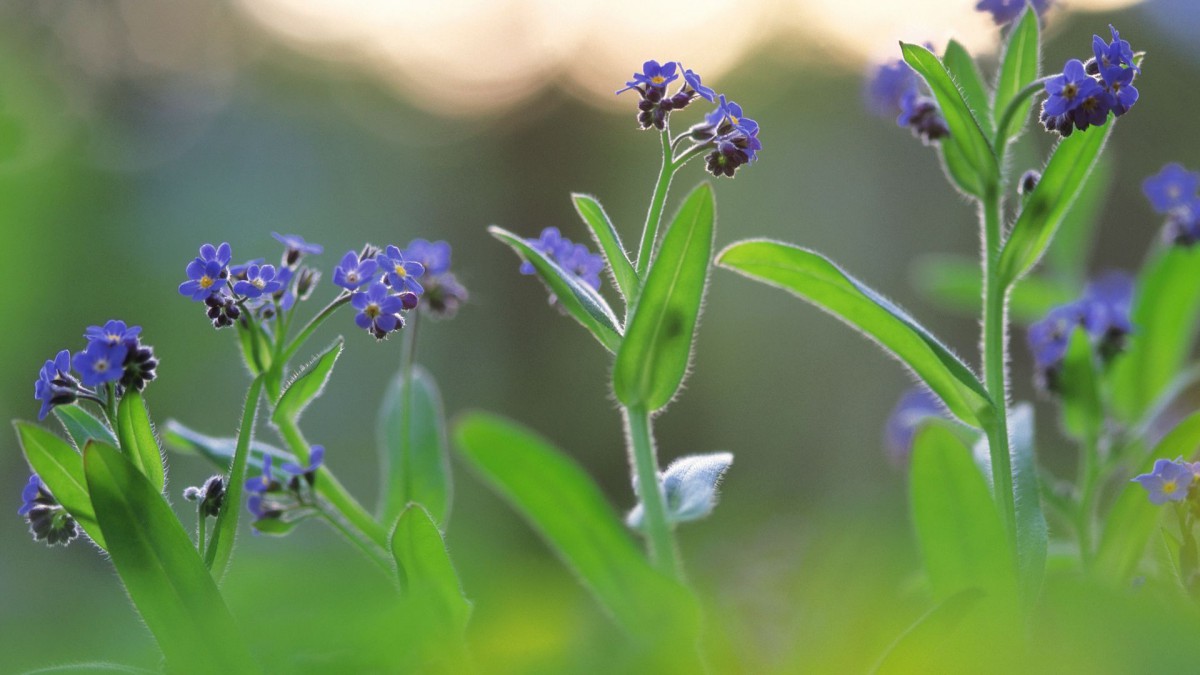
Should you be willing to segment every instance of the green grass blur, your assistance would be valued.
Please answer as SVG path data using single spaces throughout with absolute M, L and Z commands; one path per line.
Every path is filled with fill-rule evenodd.
M 232 433 L 247 382 L 232 333 L 211 331 L 199 308 L 176 293 L 184 265 L 201 242 L 230 241 L 238 258 L 277 255 L 272 229 L 325 244 L 324 268 L 364 241 L 403 243 L 414 237 L 447 239 L 472 300 L 454 321 L 423 325 L 419 359 L 438 378 L 449 414 L 477 407 L 510 416 L 550 437 L 586 467 L 620 510 L 633 505 L 619 418 L 606 386 L 609 360 L 586 333 L 547 306 L 541 285 L 516 273 L 517 260 L 483 230 L 492 222 L 531 236 L 550 224 L 577 238 L 585 236 L 567 195 L 576 190 L 598 195 L 627 241 L 635 240 L 658 162 L 655 137 L 635 131 L 633 114 L 597 110 L 550 88 L 510 114 L 441 120 L 412 107 L 370 76 L 290 50 L 250 25 L 231 20 L 223 37 L 242 56 L 232 77 L 175 77 L 80 67 L 38 3 L 0 7 L 0 316 L 6 329 L 0 353 L 0 418 L 35 419 L 32 383 L 42 362 L 61 348 L 78 349 L 84 327 L 115 317 L 142 325 L 162 364 L 146 396 L 159 422 L 173 416 L 208 434 Z M 798 300 L 722 271 L 714 271 L 687 390 L 656 425 L 662 458 L 729 449 L 736 457 L 714 516 L 679 530 L 686 565 L 707 606 L 713 672 L 862 672 L 928 607 L 917 576 L 919 562 L 906 514 L 904 476 L 883 460 L 880 428 L 908 377 L 872 345 Z M 717 186 L 718 244 L 763 235 L 818 249 L 910 310 L 972 362 L 976 361 L 977 322 L 940 312 L 913 291 L 910 264 L 923 252 L 974 253 L 979 248 L 973 210 L 944 184 L 934 153 L 888 121 L 871 118 L 860 104 L 860 72 L 796 60 L 794 45 L 764 43 L 721 81 L 762 125 L 765 149 L 758 164 Z M 475 611 L 470 638 L 483 673 L 629 672 L 617 630 L 524 523 L 459 464 L 448 540 Z M 390 581 L 322 526 L 310 523 L 284 540 L 242 534 L 224 591 L 262 661 L 311 672 L 388 672 L 390 636 L 405 625 L 388 601 Z M 107 561 L 87 544 L 52 550 L 31 541 L 16 513 L 26 470 L 13 435 L 0 442 L 0 672 L 85 661 L 109 661 L 154 668 L 159 658 Z M 1090 49 L 1090 36 L 1112 22 L 1148 56 L 1140 101 L 1109 144 L 1116 172 L 1089 269 L 1137 268 L 1159 224 L 1139 195 L 1140 180 L 1169 160 L 1200 168 L 1195 117 L 1200 101 L 1200 48 L 1172 26 L 1200 24 L 1200 11 L 1186 2 L 1159 2 L 1107 15 L 1066 14 L 1052 27 L 1047 67 Z M 1197 612 L 1154 592 L 1117 592 L 1064 575 L 1053 584 L 1035 623 L 1032 653 L 1008 655 L 969 626 L 941 646 L 939 657 L 979 673 L 1036 662 L 1048 672 L 1188 672 L 1195 669 Z M 308 438 L 327 447 L 330 467 L 369 505 L 378 487 L 373 422 L 379 399 L 400 360 L 399 340 L 377 344 L 342 315 L 323 329 L 314 346 L 346 333 L 348 347 L 323 397 L 303 418 Z M 1039 400 L 1041 461 L 1068 474 L 1075 457 L 1053 427 L 1053 404 Z M 171 499 L 211 473 L 199 459 L 170 456 Z M 1013 348 L 1017 400 L 1034 400 L 1028 356 L 1018 335 Z M 1032 132 L 1013 159 L 1017 170 L 1038 164 L 1051 139 Z M 695 165 L 679 179 L 674 198 L 703 177 Z

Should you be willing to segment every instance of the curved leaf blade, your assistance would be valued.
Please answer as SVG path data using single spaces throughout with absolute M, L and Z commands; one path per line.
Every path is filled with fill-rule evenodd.
M 117 439 L 113 432 L 105 422 L 92 415 L 81 407 L 76 405 L 57 406 L 54 410 L 55 415 L 77 449 L 82 450 L 88 440 L 96 440 L 116 445 Z
M 415 364 L 412 370 L 412 388 L 406 392 L 403 372 L 398 373 L 387 389 L 378 415 L 377 436 L 383 465 L 381 490 L 380 521 L 386 524 L 394 523 L 410 502 L 420 503 L 438 523 L 444 526 L 450 509 L 452 489 L 452 476 L 449 464 L 448 447 L 442 399 L 432 374 Z
M 1011 429 L 1010 451 L 1015 499 L 1017 558 L 1022 597 L 1028 607 L 1037 600 L 1044 576 L 1049 543 L 1048 526 L 1041 503 L 1041 492 L 1037 469 L 1035 442 L 1034 409 L 1029 403 L 1023 403 L 1014 407 L 1010 415 Z
M 272 415 L 272 420 L 277 422 L 284 419 L 297 420 L 309 404 L 319 396 L 331 376 L 332 370 L 343 349 L 344 341 L 340 336 L 308 364 L 299 373 L 283 391 Z
M 661 409 L 675 396 L 686 375 L 709 273 L 715 234 L 715 199 L 710 185 L 702 183 L 687 196 L 665 234 L 649 270 L 639 298 L 634 308 L 613 368 L 613 389 L 618 399 L 627 406 L 643 406 L 652 412 Z
M 258 408 L 259 400 L 263 392 L 263 376 L 258 376 L 252 382 L 247 393 L 235 449 L 227 470 L 228 482 L 225 496 L 211 534 L 204 562 L 218 580 L 222 578 L 231 555 L 237 532 L 237 526 L 242 510 L 242 495 L 246 480 L 247 466 Z
M 956 40 L 952 39 L 947 44 L 943 60 L 945 66 L 959 87 L 967 106 L 978 122 L 985 136 L 990 137 L 995 133 L 988 92 L 975 62 L 966 48 Z
M 1058 143 L 1035 189 L 1027 198 L 1003 248 L 998 265 L 1001 278 L 1006 284 L 1010 284 L 1024 275 L 1039 261 L 1049 246 L 1058 227 L 1072 207 L 1086 182 L 1116 122 L 1114 118 L 1103 126 L 1069 136 Z
M 1010 31 L 1001 60 L 1000 70 L 994 97 L 994 109 L 997 116 L 1002 115 L 1007 106 L 1013 101 L 1022 90 L 1039 78 L 1040 60 L 1039 20 L 1036 13 L 1027 6 L 1021 17 Z M 1028 112 L 1011 116 L 1008 128 L 996 130 L 997 143 L 1007 142 L 1018 135 L 1029 117 Z
M 816 252 L 787 244 L 764 240 L 749 240 L 732 244 L 718 255 L 718 264 L 751 278 L 792 293 L 829 313 L 874 341 L 908 367 L 928 385 L 954 415 L 967 424 L 978 427 L 992 414 L 992 405 L 984 387 L 970 369 L 913 318 Z
M 127 391 L 120 400 L 117 411 L 117 431 L 120 447 L 129 457 L 131 462 L 147 477 L 160 493 L 165 489 L 165 466 L 161 448 L 143 397 L 139 391 Z
M 513 249 L 516 253 L 533 266 L 538 276 L 558 299 L 564 309 L 582 325 L 610 352 L 616 353 L 621 343 L 622 329 L 616 317 L 603 297 L 594 289 L 560 267 L 546 255 L 532 247 L 527 241 L 508 231 L 492 225 L 488 230 L 490 234 Z
M 597 199 L 587 194 L 573 193 L 572 199 L 577 212 L 588 226 L 594 239 L 604 254 L 617 287 L 626 300 L 636 297 L 640 284 L 636 270 L 631 262 L 615 227 Z
M 208 436 L 192 429 L 173 419 L 168 419 L 163 428 L 163 439 L 171 449 L 181 453 L 198 455 L 206 459 L 217 469 L 221 471 L 227 470 L 236 452 L 237 439 L 228 437 L 222 438 Z M 285 462 L 297 463 L 297 459 L 291 453 L 254 439 L 250 447 L 250 464 L 261 466 L 264 455 L 271 455 L 276 465 L 280 466 Z
M 160 493 L 122 453 L 109 445 L 93 442 L 86 446 L 83 459 L 88 487 L 107 541 L 109 554 L 130 596 L 162 650 L 171 669 L 216 672 L 255 672 L 249 653 L 213 580 L 194 547 L 190 538 Z
M 438 525 L 430 513 L 421 504 L 408 504 L 400 515 L 390 537 L 390 548 L 396 564 L 403 595 L 426 621 L 434 624 L 434 634 L 444 637 L 460 637 L 465 629 L 472 610 L 472 604 L 464 595 L 461 584 Z
M 86 481 L 82 456 L 64 440 L 34 424 L 19 421 L 14 423 L 22 450 L 29 465 L 38 475 L 56 499 L 77 522 L 94 542 L 102 548 L 107 548 L 105 539 L 98 524 Z

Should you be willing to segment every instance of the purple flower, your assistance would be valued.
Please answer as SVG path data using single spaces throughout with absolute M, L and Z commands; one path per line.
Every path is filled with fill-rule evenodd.
M 30 475 L 29 479 L 21 494 L 23 505 L 18 511 L 18 515 L 23 516 L 27 515 L 32 509 L 38 505 L 37 501 L 44 489 L 44 485 L 38 475 L 35 473 Z
M 1048 96 L 1043 106 L 1043 113 L 1050 116 L 1059 116 L 1073 111 L 1087 99 L 1104 93 L 1102 88 L 1096 80 L 1086 73 L 1083 63 L 1076 59 L 1066 61 L 1063 73 L 1047 80 L 1044 86 Z
M 702 84 L 700 75 L 690 69 L 686 69 L 683 74 L 686 85 L 692 89 L 699 96 L 710 102 L 714 102 L 716 97 L 714 90 Z
M 445 241 L 430 242 L 424 239 L 418 238 L 410 242 L 403 252 L 404 259 L 417 262 L 423 265 L 427 274 L 433 276 L 440 275 L 448 272 L 451 264 L 451 246 Z
M 885 426 L 884 435 L 885 448 L 889 459 L 896 466 L 907 466 L 912 450 L 913 439 L 921 423 L 930 418 L 942 417 L 943 407 L 939 400 L 926 387 L 913 387 L 904 393 L 892 411 Z
M 403 327 L 403 320 L 400 314 L 404 307 L 404 302 L 400 296 L 391 295 L 386 285 L 377 282 L 370 285 L 366 292 L 355 292 L 351 298 L 351 305 L 359 311 L 354 320 L 358 326 L 372 333 L 377 339 L 382 340 L 391 332 Z
M 917 75 L 904 61 L 896 60 L 878 66 L 875 70 L 873 77 L 868 80 L 865 94 L 870 111 L 882 117 L 894 118 L 902 113 L 902 100 L 911 92 L 919 95 Z
M 376 259 L 379 267 L 382 271 L 387 282 L 397 292 L 407 291 L 417 295 L 421 294 L 425 291 L 417 279 L 425 273 L 425 268 L 421 263 L 413 261 L 406 261 L 402 252 L 396 246 L 390 245 Z
M 732 101 L 728 101 L 724 95 L 720 95 L 717 108 L 707 114 L 705 120 L 707 124 L 716 129 L 717 134 L 726 134 L 735 129 L 743 131 L 747 135 L 753 136 L 758 134 L 759 125 L 754 120 L 743 116 L 743 111 L 740 105 Z
M 39 373 L 39 377 L 35 383 L 35 398 L 42 403 L 38 417 L 39 421 L 44 419 L 55 406 L 73 403 L 77 398 L 79 383 L 75 378 L 70 375 L 71 367 L 71 356 L 69 351 L 65 350 L 59 352 L 53 360 L 47 360 Z
M 565 246 L 569 248 L 572 245 L 570 241 L 563 238 L 557 227 L 548 227 L 543 229 L 537 240 L 526 240 L 533 248 L 545 254 L 552 259 L 557 258 L 559 251 Z M 519 268 L 519 272 L 524 275 L 533 275 L 536 271 L 532 263 L 523 260 Z
M 248 298 L 258 298 L 264 295 L 274 294 L 283 288 L 283 274 L 278 279 L 275 267 L 271 265 L 261 265 L 251 264 L 246 271 L 246 278 L 235 283 L 233 287 L 233 291 Z
M 366 259 L 360 260 L 358 254 L 353 251 L 349 251 L 344 256 L 339 264 L 334 270 L 333 281 L 336 285 L 348 290 L 353 291 L 374 280 L 378 265 L 374 259 Z
M 1088 284 L 1080 301 L 1083 316 L 1082 322 L 1090 337 L 1101 346 L 1101 353 L 1106 356 L 1111 356 L 1121 349 L 1125 336 L 1133 331 L 1130 313 L 1134 291 L 1134 278 L 1124 271 L 1109 271 Z
M 281 468 L 295 478 L 302 477 L 311 485 L 314 483 L 316 471 L 322 466 L 325 452 L 324 446 L 318 445 L 313 445 L 311 451 L 308 466 L 303 467 L 291 462 L 285 462 Z
M 563 237 L 556 227 L 546 227 L 537 240 L 526 240 L 534 249 L 543 253 L 557 264 L 562 269 L 598 291 L 601 284 L 600 273 L 604 268 L 605 263 L 603 257 L 593 253 L 584 244 L 577 244 Z M 520 267 L 520 273 L 527 275 L 535 274 L 535 268 L 526 260 Z
M 142 329 L 140 326 L 127 326 L 125 322 L 118 320 L 108 320 L 103 327 L 97 326 L 89 326 L 86 330 L 84 336 L 89 342 L 104 342 L 110 344 L 136 344 Z
M 715 139 L 716 149 L 706 157 L 706 169 L 715 176 L 722 176 L 732 177 L 739 166 L 757 161 L 757 152 L 761 150 L 762 145 L 757 136 L 758 130 L 756 124 L 753 132 L 747 132 L 740 128 L 736 128 L 732 131 Z
M 1165 214 L 1181 207 L 1185 207 L 1192 203 L 1200 189 L 1200 174 L 1188 170 L 1178 163 L 1168 163 L 1156 175 L 1146 178 L 1142 184 L 1142 190 L 1155 211 Z
M 224 243 L 215 248 L 210 244 L 203 244 L 199 250 L 200 255 L 187 265 L 186 272 L 188 279 L 179 286 L 179 293 L 196 301 L 203 301 L 223 287 L 229 274 L 228 265 L 231 258 L 231 249 L 229 243 Z
M 17 513 L 24 517 L 35 540 L 43 540 L 50 545 L 60 544 L 65 545 L 78 536 L 79 530 L 75 521 L 57 501 L 37 474 L 32 474 L 22 491 L 23 504 Z
M 1047 389 L 1055 389 L 1054 378 L 1066 354 L 1073 330 L 1083 322 L 1083 309 L 1080 303 L 1072 303 L 1051 309 L 1044 318 L 1028 327 L 1027 342 L 1032 353 L 1039 378 Z
M 619 94 L 630 89 L 635 89 L 640 87 L 653 88 L 661 91 L 666 89 L 666 85 L 680 77 L 677 72 L 678 62 L 670 61 L 661 65 L 655 60 L 648 60 L 643 65 L 643 73 L 635 73 L 632 80 L 628 81 L 626 87 L 616 92 Z
M 1016 19 L 1024 9 L 1027 1 L 1032 5 L 1035 12 L 1040 15 L 1045 13 L 1053 0 L 980 0 L 976 6 L 976 10 L 990 12 L 993 16 L 994 22 L 998 25 L 1005 25 Z
M 1179 502 L 1186 499 L 1189 489 L 1195 479 L 1195 475 L 1191 467 L 1180 461 L 1174 461 L 1163 459 L 1157 460 L 1151 473 L 1139 475 L 1131 480 L 1140 484 L 1147 490 L 1150 501 L 1156 505 L 1162 505 L 1169 501 Z
M 273 232 L 272 237 L 285 246 L 289 265 L 294 263 L 293 253 L 297 259 L 300 254 L 311 255 L 318 255 L 324 252 L 323 246 L 307 242 L 302 236 L 290 234 L 281 234 L 277 232 Z
M 246 480 L 245 489 L 248 493 L 260 495 L 278 488 L 278 484 L 274 479 L 272 473 L 273 458 L 270 454 L 264 453 L 262 461 L 262 471 L 260 476 L 254 477 Z
M 1135 64 L 1133 59 L 1134 55 L 1130 43 L 1121 39 L 1117 30 L 1110 23 L 1111 43 L 1106 44 L 1099 35 L 1093 35 L 1093 49 L 1099 73 L 1106 81 L 1110 81 L 1110 76 L 1120 70 L 1129 69 L 1140 73 L 1140 68 Z
M 105 342 L 90 342 L 85 350 L 76 354 L 73 361 L 74 369 L 79 373 L 84 386 L 94 387 L 121 379 L 124 373 L 123 365 L 129 350 L 124 343 L 112 344 Z
M 902 127 L 910 127 L 914 135 L 927 144 L 948 136 L 950 132 L 947 123 L 941 113 L 936 101 L 930 97 L 921 95 L 914 89 L 907 92 L 901 100 L 901 111 L 897 119 L 897 124 Z

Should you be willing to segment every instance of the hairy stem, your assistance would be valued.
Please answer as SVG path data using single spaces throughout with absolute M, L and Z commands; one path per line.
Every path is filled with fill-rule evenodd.
M 242 505 L 241 500 L 246 478 L 246 469 L 250 453 L 254 424 L 263 387 L 263 379 L 261 375 L 253 380 L 247 393 L 237 439 L 234 455 L 230 466 L 226 492 L 220 512 L 217 518 L 205 556 L 205 561 L 209 569 L 218 580 L 222 577 L 231 555 Z
M 283 348 L 279 361 L 280 367 L 291 359 L 317 328 L 339 307 L 349 301 L 351 293 L 343 292 L 332 301 L 307 323 L 294 339 Z
M 650 414 L 642 407 L 631 407 L 624 410 L 632 464 L 638 495 L 644 508 L 643 528 L 649 547 L 650 558 L 655 567 L 668 576 L 679 579 L 682 573 L 671 526 L 667 520 L 665 498 L 659 484 L 657 459 L 651 428 Z
M 341 512 L 331 512 L 323 505 L 318 504 L 318 510 L 323 518 L 330 526 L 358 548 L 364 555 L 381 568 L 391 578 L 394 574 L 394 570 L 391 557 L 386 548 L 387 544 L 380 544 L 371 539 L 365 538 L 361 531 L 353 529 L 342 516 Z M 381 550 L 380 546 L 386 547 Z
M 669 129 L 664 129 L 661 134 L 663 158 L 662 165 L 654 190 L 642 236 L 635 268 L 640 278 L 644 279 L 650 263 L 661 219 L 663 209 L 672 178 L 676 167 L 672 159 L 671 139 Z

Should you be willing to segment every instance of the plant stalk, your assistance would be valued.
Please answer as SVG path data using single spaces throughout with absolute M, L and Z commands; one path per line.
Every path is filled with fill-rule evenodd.
M 643 407 L 629 407 L 624 410 L 624 414 L 629 441 L 629 446 L 637 491 L 644 509 L 643 528 L 648 544 L 652 564 L 663 573 L 674 579 L 681 579 L 682 572 L 671 526 L 667 519 L 665 497 L 660 487 L 658 475 L 658 466 L 651 427 L 651 417 Z
M 669 129 L 664 129 L 661 134 L 663 158 L 662 165 L 654 190 L 640 244 L 636 265 L 636 270 L 639 278 L 644 279 L 650 264 L 666 198 L 676 166 L 672 159 L 671 139 Z

